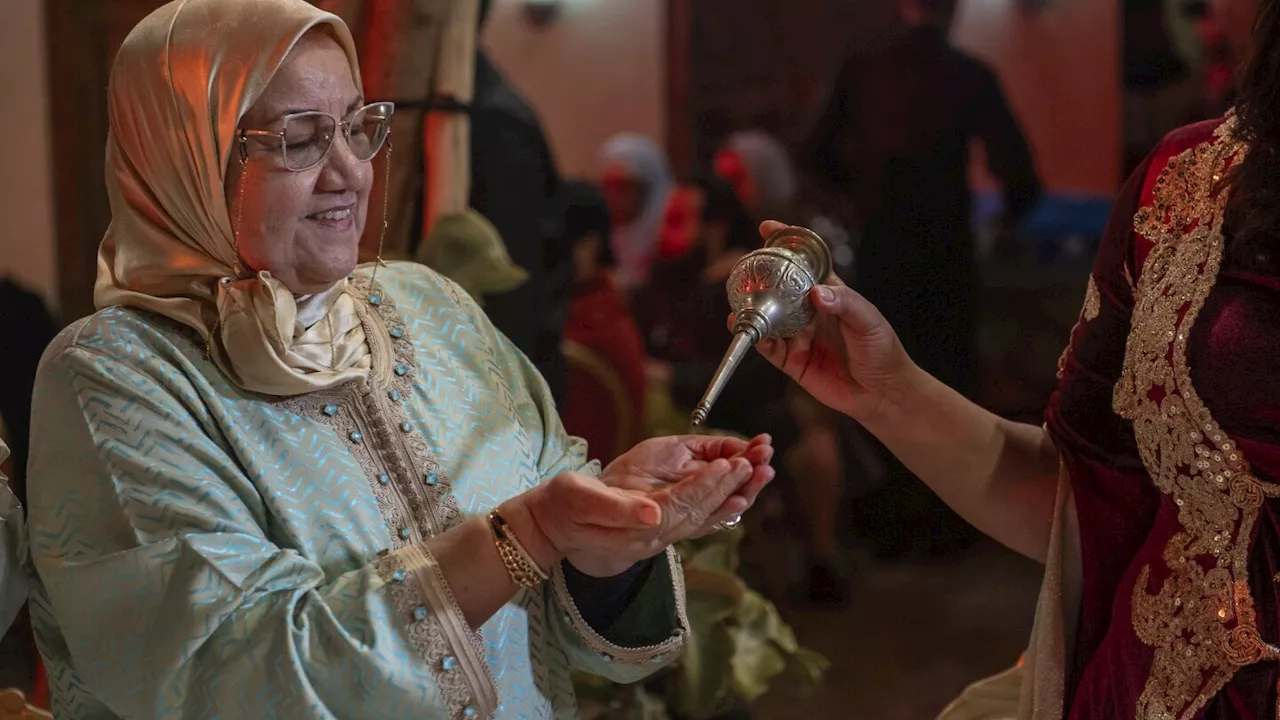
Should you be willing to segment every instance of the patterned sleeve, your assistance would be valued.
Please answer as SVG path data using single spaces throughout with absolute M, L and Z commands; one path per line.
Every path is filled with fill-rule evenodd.
M 79 684 L 117 716 L 136 718 L 321 718 L 486 717 L 497 704 L 491 690 L 449 681 L 474 655 L 461 645 L 437 667 L 422 661 L 416 649 L 419 631 L 448 624 L 450 599 L 432 582 L 434 563 L 422 546 L 409 546 L 328 575 L 316 562 L 270 540 L 258 491 L 213 431 L 191 385 L 180 373 L 146 374 L 118 360 L 79 347 L 54 348 L 43 363 L 36 386 L 33 443 L 30 527 L 32 560 L 50 612 L 57 623 Z M 408 593 L 422 602 L 408 617 L 397 611 L 396 597 Z
M 689 627 L 686 615 L 683 575 L 676 552 L 670 547 L 658 558 L 640 592 L 609 628 L 592 628 L 584 619 L 567 586 L 560 565 L 553 569 L 551 582 L 543 584 L 548 594 L 547 612 L 552 633 L 568 657 L 571 667 L 618 682 L 629 683 L 645 678 L 676 659 L 683 652 Z M 489 323 L 481 309 L 456 285 L 451 289 L 459 303 L 482 334 L 487 334 L 505 378 L 516 379 L 526 392 L 519 400 L 520 414 L 533 446 L 538 450 L 538 471 L 543 482 L 566 470 L 598 475 L 600 470 L 598 461 L 588 461 L 586 442 L 565 432 L 548 387 L 531 362 Z

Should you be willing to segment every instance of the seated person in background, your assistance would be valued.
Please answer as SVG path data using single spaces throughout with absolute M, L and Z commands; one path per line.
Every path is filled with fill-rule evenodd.
M 627 397 L 630 431 L 624 427 L 614 403 L 598 382 L 574 367 L 575 360 L 572 356 L 567 399 L 561 415 L 567 431 L 588 441 L 588 445 L 602 462 L 611 462 L 619 445 L 628 447 L 639 439 L 645 408 L 644 343 L 612 275 L 615 262 L 610 243 L 610 215 L 602 193 L 588 182 L 567 182 L 562 188 L 563 237 L 574 262 L 569 312 L 565 328 L 565 340 L 588 350 L 604 362 L 620 382 Z M 620 437 L 629 432 L 632 437 Z
M 822 405 L 793 383 L 788 387 L 788 404 L 799 428 L 799 439 L 783 459 L 796 483 L 783 488 L 794 514 L 809 560 L 806 594 L 810 602 L 838 606 L 848 600 L 839 556 L 838 515 L 844 495 L 846 474 L 855 487 L 866 488 L 873 474 L 858 454 L 858 431 L 854 424 Z M 729 135 L 712 162 L 717 175 L 728 182 L 754 221 L 783 218 L 817 230 L 829 246 L 839 274 L 841 256 L 852 254 L 847 245 L 847 234 L 822 218 L 809 216 L 801 222 L 798 175 L 787 149 L 773 136 L 761 130 L 743 130 Z
M 797 173 L 787 149 L 772 136 L 760 130 L 743 130 L 730 135 L 716 154 L 714 164 L 716 174 L 730 184 L 754 220 L 775 219 L 791 219 L 795 212 L 799 186 Z
M 611 233 L 612 249 L 617 262 L 615 278 L 621 290 L 629 295 L 645 285 L 651 272 L 664 211 L 673 185 L 672 174 L 665 151 L 650 138 L 632 133 L 622 133 L 608 139 L 600 149 L 598 158 L 601 186 L 610 210 L 612 222 Z
M 633 300 L 633 312 L 642 333 L 650 360 L 645 369 L 652 382 L 665 386 L 672 400 L 687 410 L 694 407 L 704 392 L 732 339 L 725 326 L 730 309 L 724 284 L 734 264 L 748 252 L 758 247 L 761 241 L 749 216 L 729 185 L 711 173 L 702 173 L 679 185 L 669 199 L 659 242 L 660 248 L 685 248 L 681 254 L 656 262 L 649 285 Z M 789 380 L 772 369 L 756 352 L 747 354 L 707 419 L 707 426 L 750 436 L 771 433 L 776 451 L 784 457 L 797 433 L 786 399 Z M 778 468 L 780 476 L 785 476 L 785 468 Z
M 666 386 L 675 402 L 687 408 L 694 407 L 709 383 L 731 340 L 725 325 L 729 310 L 725 283 L 733 266 L 741 257 L 761 244 L 747 212 L 728 184 L 711 173 L 701 173 L 679 185 L 669 198 L 659 240 L 662 258 L 655 264 L 649 285 L 636 297 L 632 308 L 645 340 L 649 375 Z M 787 415 L 783 397 L 787 382 L 749 353 L 713 409 L 707 425 L 750 435 L 768 430 L 778 441 L 778 426 Z
M 14 494 L 10 489 L 5 475 L 0 472 L 0 634 L 5 633 L 16 618 L 22 607 L 27 601 L 28 583 L 23 571 L 22 565 L 27 552 L 27 544 L 23 511 Z M 0 441 L 0 464 L 9 456 L 9 449 L 4 443 Z

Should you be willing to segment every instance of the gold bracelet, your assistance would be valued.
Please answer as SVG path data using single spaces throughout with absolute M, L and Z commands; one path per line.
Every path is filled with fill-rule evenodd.
M 494 536 L 495 546 L 513 581 L 522 588 L 532 588 L 549 578 L 548 574 L 540 568 L 521 544 L 501 514 L 495 509 L 488 516 L 489 523 Z

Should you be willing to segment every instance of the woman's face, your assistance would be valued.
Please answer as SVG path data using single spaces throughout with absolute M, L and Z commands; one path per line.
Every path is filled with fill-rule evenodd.
M 643 182 L 637 178 L 629 167 L 621 164 L 614 164 L 605 168 L 601 180 L 601 189 L 615 225 L 627 225 L 637 220 L 643 212 L 646 199 L 646 188 Z
M 298 173 L 285 169 L 278 140 L 250 135 L 248 161 L 241 169 L 239 140 L 234 148 L 226 186 L 229 211 L 236 231 L 239 256 L 254 271 L 267 270 L 295 294 L 321 293 L 349 274 L 357 263 L 359 241 L 364 227 L 372 180 L 371 162 L 356 161 L 342 132 L 338 131 L 326 158 L 316 167 Z M 241 119 L 240 129 L 279 132 L 285 114 L 309 111 L 325 111 L 342 121 L 363 104 L 353 78 L 346 54 L 333 38 L 319 33 L 306 36 L 293 48 L 257 102 Z

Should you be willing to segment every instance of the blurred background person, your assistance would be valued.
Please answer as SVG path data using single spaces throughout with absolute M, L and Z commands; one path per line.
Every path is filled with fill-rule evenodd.
M 652 139 L 636 133 L 622 133 L 612 137 L 600 148 L 598 160 L 601 186 L 611 214 L 612 249 L 617 262 L 616 280 L 624 292 L 628 293 L 644 285 L 648 280 L 668 201 L 674 182 L 670 165 L 665 152 Z
M 857 244 L 855 287 L 885 313 L 916 362 L 963 393 L 972 395 L 978 374 L 976 354 L 980 280 L 971 224 L 972 193 L 969 182 L 970 141 L 981 140 L 990 172 L 1002 183 L 1008 226 L 1014 226 L 1033 208 L 1041 189 L 1028 143 L 1008 106 L 996 76 L 985 64 L 950 45 L 948 38 L 955 0 L 900 0 L 895 7 L 906 30 L 898 42 L 876 52 L 852 55 L 842 68 L 829 99 L 804 147 L 806 167 L 831 193 L 845 198 Z M 974 534 L 896 461 L 891 461 L 891 480 L 858 520 L 885 555 L 897 555 L 917 547 L 938 553 L 965 545 Z
M 530 104 L 492 61 L 484 48 L 477 43 L 475 63 L 475 92 L 470 109 L 471 131 L 471 206 L 494 224 L 512 260 L 529 275 L 525 282 L 509 292 L 492 294 L 486 299 L 485 311 L 493 324 L 530 358 L 547 381 L 557 402 L 563 402 L 567 372 L 560 347 L 568 299 L 569 257 L 555 253 L 555 200 L 561 179 L 539 117 Z M 484 30 L 490 17 L 493 0 L 479 0 L 479 29 Z
M 619 448 L 628 447 L 640 438 L 646 406 L 644 344 L 624 297 L 613 280 L 615 262 L 610 240 L 611 217 L 602 193 L 588 181 L 569 181 L 562 186 L 559 206 L 562 222 L 564 252 L 572 258 L 573 277 L 569 310 L 564 335 L 570 367 L 567 398 L 561 414 L 568 431 L 587 440 L 595 455 L 606 463 L 615 457 Z
M 869 469 L 859 464 L 864 457 L 853 425 L 823 406 L 793 383 L 786 389 L 789 418 L 797 428 L 797 441 L 782 458 L 792 482 L 775 486 L 787 499 L 791 531 L 802 539 L 806 571 L 802 581 L 807 602 L 839 606 L 848 600 L 837 527 L 845 495 L 846 475 L 859 489 L 866 487 Z M 729 184 L 754 223 L 776 218 L 816 228 L 815 220 L 804 215 L 799 203 L 799 179 L 791 152 L 775 136 L 758 128 L 731 133 L 716 153 L 713 162 L 714 173 Z M 835 243 L 841 235 L 822 229 L 834 256 L 848 249 Z

